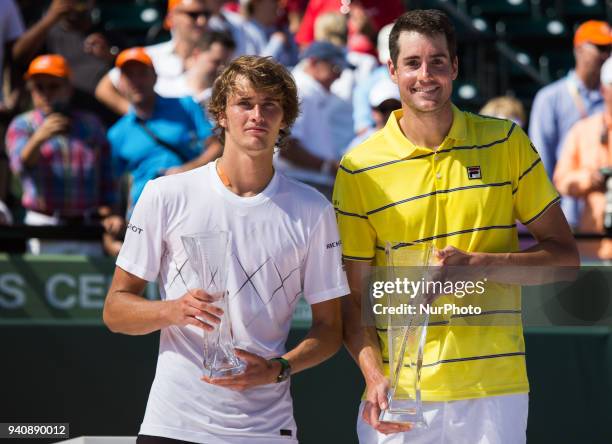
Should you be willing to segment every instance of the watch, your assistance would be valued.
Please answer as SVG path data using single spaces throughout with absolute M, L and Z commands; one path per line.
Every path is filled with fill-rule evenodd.
M 288 360 L 285 359 L 281 357 L 276 357 L 278 358 L 273 358 L 269 360 L 272 361 L 278 361 L 281 365 L 281 369 L 279 374 L 276 379 L 276 383 L 279 383 L 284 381 L 288 379 L 291 374 L 291 366 Z

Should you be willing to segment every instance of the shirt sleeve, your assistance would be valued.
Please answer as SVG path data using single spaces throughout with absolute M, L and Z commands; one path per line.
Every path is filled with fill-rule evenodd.
M 7 6 L 7 10 L 5 11 L 6 17 L 4 25 L 7 26 L 2 30 L 3 34 L 3 43 L 9 42 L 15 40 L 22 35 L 25 29 L 21 15 L 14 1 L 10 0 L 4 4 Z
M 186 97 L 183 99 L 187 111 L 191 116 L 194 122 L 195 127 L 197 135 L 200 140 L 204 140 L 209 137 L 212 133 L 212 126 L 207 117 L 203 108 L 191 97 Z
M 21 172 L 24 168 L 21 157 L 21 154 L 29 139 L 32 135 L 32 131 L 27 123 L 26 119 L 21 116 L 17 116 L 10 124 L 6 134 L 6 146 L 10 162 L 10 166 L 12 171 L 17 174 Z
M 526 225 L 538 218 L 551 206 L 560 200 L 559 195 L 549 179 L 540 157 L 534 146 L 521 128 L 513 123 L 514 127 L 508 144 L 512 184 L 513 202 L 515 217 L 522 223 Z
M 550 103 L 552 96 L 546 91 L 540 91 L 535 98 L 530 116 L 529 129 L 529 136 L 541 157 L 544 167 L 547 172 L 549 177 L 552 177 L 557 159 L 556 151 L 559 140 L 559 136 L 557 126 L 555 122 L 555 107 Z
M 161 196 L 158 190 L 157 181 L 149 181 L 140 196 L 128 224 L 125 239 L 116 263 L 122 269 L 147 281 L 155 281 L 159 273 L 161 261 L 163 256 L 165 243 L 164 236 L 167 223 Z
M 375 258 L 376 233 L 368 218 L 362 196 L 357 175 L 348 171 L 352 170 L 350 162 L 344 157 L 336 178 L 333 194 L 333 199 L 340 236 L 343 243 L 343 258 L 348 260 L 361 261 L 371 261 Z
M 310 305 L 346 295 L 350 292 L 343 267 L 341 253 L 341 244 L 335 219 L 333 208 L 328 204 L 319 219 L 310 236 L 307 255 L 303 265 L 302 275 L 304 280 L 302 284 L 305 299 Z

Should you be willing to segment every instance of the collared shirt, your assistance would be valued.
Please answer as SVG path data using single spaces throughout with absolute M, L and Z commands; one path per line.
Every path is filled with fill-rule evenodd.
M 23 188 L 22 204 L 26 209 L 42 213 L 64 216 L 84 215 L 83 212 L 114 203 L 116 197 L 112 173 L 110 151 L 104 128 L 96 116 L 87 112 L 75 111 L 71 113 L 70 131 L 68 135 L 56 135 L 42 143 L 39 149 L 40 155 L 35 165 L 30 168 L 22 163 L 21 154 L 29 139 L 42 124 L 45 118 L 44 114 L 39 110 L 34 110 L 15 117 L 8 128 L 6 142 L 12 171 L 20 176 Z
M 579 229 L 584 232 L 604 232 L 603 224 L 605 207 L 605 195 L 603 191 L 591 191 L 592 182 L 591 178 L 600 168 L 612 166 L 612 121 L 609 115 L 602 113 L 598 113 L 585 119 L 580 120 L 570 129 L 554 173 L 554 182 L 560 193 L 585 200 L 585 205 L 580 220 Z M 605 239 L 601 241 L 579 241 L 579 246 L 581 254 L 593 257 L 597 256 L 602 259 L 612 259 L 612 240 Z M 601 139 L 602 131 L 608 131 L 608 143 L 602 143 Z
M 147 181 L 164 174 L 165 169 L 182 165 L 184 162 L 179 155 L 155 141 L 139 124 L 135 113 L 132 109 L 108 130 L 108 138 L 111 144 L 113 160 L 117 174 L 130 173 L 133 180 L 130 192 L 130 207 L 136 203 Z M 174 147 L 182 153 L 184 159 L 194 159 L 202 152 L 203 142 L 212 132 L 212 128 L 200 106 L 191 97 L 175 98 L 166 98 L 157 96 L 153 113 L 144 123 L 158 138 Z
M 603 99 L 599 90 L 589 90 L 577 76 L 575 71 L 570 71 L 567 76 L 554 82 L 540 90 L 535 97 L 530 117 L 529 136 L 540 155 L 549 177 L 553 175 L 554 169 L 560 155 L 565 137 L 572 126 L 580 119 L 590 115 L 603 109 Z M 577 202 L 571 198 L 563 198 L 562 207 L 570 225 L 574 226 L 578 224 L 580 212 Z M 577 91 L 577 100 L 571 91 Z
M 402 115 L 402 110 L 393 113 L 385 127 L 345 155 L 338 173 L 333 199 L 336 210 L 345 259 L 371 262 L 375 265 L 386 265 L 384 248 L 387 242 L 431 243 L 439 250 L 450 245 L 469 252 L 509 252 L 518 250 L 517 219 L 527 225 L 536 219 L 559 200 L 558 194 L 548 179 L 537 152 L 523 131 L 514 122 L 470 114 L 453 107 L 453 123 L 449 133 L 437 150 L 415 145 L 404 136 L 398 122 Z M 449 324 L 429 328 L 425 350 L 421 385 L 423 400 L 445 401 L 528 391 L 520 313 L 520 287 L 487 284 L 486 298 L 473 295 L 460 299 L 444 296 L 435 303 L 473 303 L 483 309 L 483 323 L 468 327 Z M 513 323 L 486 325 L 486 318 L 501 310 L 515 316 Z M 377 323 L 383 359 L 388 359 L 385 328 Z M 410 391 L 408 381 L 401 379 L 402 390 Z

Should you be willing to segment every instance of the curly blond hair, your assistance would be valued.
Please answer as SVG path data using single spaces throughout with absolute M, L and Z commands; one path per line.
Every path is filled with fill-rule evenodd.
M 284 66 L 268 57 L 247 55 L 239 57 L 231 62 L 214 83 L 211 97 L 208 107 L 208 111 L 215 121 L 215 131 L 223 144 L 225 140 L 225 130 L 219 124 L 220 119 L 224 117 L 229 97 L 235 93 L 237 88 L 237 78 L 242 77 L 248 80 L 256 91 L 268 93 L 274 97 L 280 97 L 280 101 L 283 112 L 283 121 L 286 127 L 280 131 L 278 145 L 281 146 L 288 135 L 299 113 L 299 104 L 296 84 L 292 76 Z

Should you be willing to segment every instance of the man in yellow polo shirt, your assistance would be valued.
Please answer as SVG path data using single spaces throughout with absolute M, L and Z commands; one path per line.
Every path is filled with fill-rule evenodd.
M 520 443 L 526 440 L 528 392 L 523 335 L 520 323 L 520 289 L 514 287 L 488 297 L 488 306 L 513 313 L 518 317 L 507 325 L 454 326 L 450 324 L 428 329 L 421 384 L 425 415 L 429 427 L 410 430 L 411 426 L 379 422 L 380 411 L 386 407 L 388 364 L 384 333 L 361 323 L 361 275 L 369 265 L 385 265 L 384 246 L 389 241 L 432 242 L 442 265 L 482 266 L 493 271 L 490 280 L 499 279 L 499 268 L 505 266 L 577 266 L 578 257 L 573 237 L 558 204 L 559 196 L 547 177 L 537 152 L 523 131 L 511 121 L 484 117 L 460 111 L 449 101 L 458 69 L 454 28 L 444 13 L 433 10 L 412 10 L 397 19 L 390 36 L 390 73 L 400 92 L 402 109 L 392 114 L 386 126 L 344 157 L 337 177 L 334 198 L 352 294 L 344 303 L 345 344 L 359 365 L 366 380 L 366 392 L 360 408 L 357 429 L 361 443 L 485 443 Z M 539 243 L 525 251 L 518 251 L 516 220 L 526 225 Z

